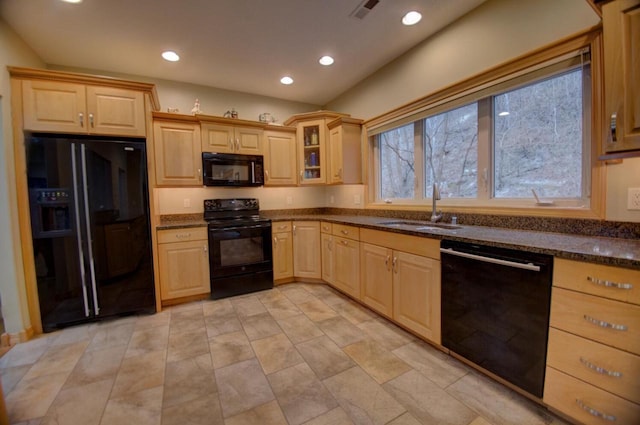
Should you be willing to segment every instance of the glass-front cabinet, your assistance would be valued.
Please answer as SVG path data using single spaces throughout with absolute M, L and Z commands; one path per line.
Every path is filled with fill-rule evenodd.
M 300 178 L 300 182 L 304 184 L 315 183 L 326 183 L 327 179 L 326 176 L 327 168 L 325 151 L 326 147 L 325 120 L 315 120 L 304 123 L 300 123 L 298 129 L 298 135 L 303 139 L 298 141 L 301 146 L 299 162 L 301 173 Z

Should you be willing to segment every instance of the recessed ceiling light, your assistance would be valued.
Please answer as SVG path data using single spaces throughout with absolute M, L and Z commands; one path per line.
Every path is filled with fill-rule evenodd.
M 498 116 L 505 117 L 503 116 L 508 116 L 510 113 L 507 111 L 503 111 L 499 113 L 498 112 Z
M 415 11 L 409 11 L 402 19 L 402 23 L 407 26 L 409 26 L 413 25 L 417 23 L 422 19 L 422 15 L 419 12 Z
M 319 63 L 325 66 L 328 66 L 334 63 L 334 59 L 330 56 L 324 56 L 319 59 Z
M 293 83 L 295 81 L 289 76 L 285 76 L 280 79 L 280 82 L 285 85 L 289 85 Z
M 179 61 L 180 59 L 179 55 L 176 52 L 172 51 L 166 51 L 162 53 L 162 56 L 165 60 L 173 62 Z
M 80 3 L 84 0 L 62 0 L 64 2 L 71 3 L 75 4 Z

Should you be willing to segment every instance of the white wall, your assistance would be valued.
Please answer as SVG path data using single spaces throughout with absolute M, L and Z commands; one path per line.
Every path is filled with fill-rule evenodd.
M 36 55 L 13 31 L 4 21 L 0 19 L 0 161 L 0 254 L 0 294 L 6 332 L 12 334 L 24 331 L 31 325 L 28 312 L 23 270 L 21 266 L 22 260 L 17 222 L 18 213 L 16 204 L 15 177 L 13 147 L 13 134 L 11 126 L 10 89 L 10 77 L 6 67 L 11 66 L 45 67 L 43 63 Z

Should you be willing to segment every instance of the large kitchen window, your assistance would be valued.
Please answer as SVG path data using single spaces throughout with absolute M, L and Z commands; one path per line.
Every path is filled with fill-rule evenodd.
M 544 206 L 589 208 L 591 177 L 591 75 L 588 49 L 581 49 L 543 65 L 524 70 L 453 99 L 441 101 L 437 104 L 394 121 L 388 122 L 372 131 L 373 173 L 375 183 L 375 202 L 400 205 L 425 204 L 431 201 L 433 185 L 437 184 L 440 190 L 441 204 L 516 207 L 536 207 L 535 196 L 545 201 Z

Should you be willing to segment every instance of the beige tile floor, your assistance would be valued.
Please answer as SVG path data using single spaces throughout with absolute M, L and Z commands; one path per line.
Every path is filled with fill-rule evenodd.
M 299 283 L 280 286 L 269 291 L 216 301 L 204 301 L 181 305 L 151 316 L 131 317 L 65 329 L 16 346 L 0 359 L 0 371 L 11 423 L 35 425 L 148 424 L 307 425 L 373 424 L 532 425 L 565 423 L 548 411 L 474 371 L 325 286 Z

